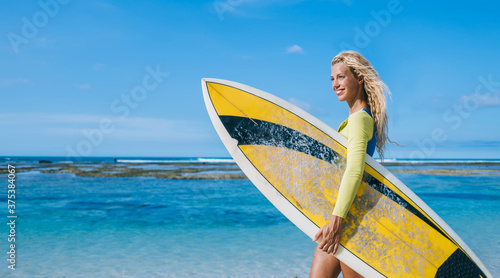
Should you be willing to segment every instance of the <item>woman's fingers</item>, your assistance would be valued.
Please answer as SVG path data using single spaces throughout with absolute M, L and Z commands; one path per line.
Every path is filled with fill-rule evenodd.
M 332 215 L 330 221 L 317 232 L 313 240 L 316 241 L 322 236 L 322 240 L 318 244 L 318 248 L 325 252 L 329 254 L 335 254 L 338 248 L 340 240 L 343 219 L 339 217 Z
M 328 237 L 326 236 L 324 236 L 322 241 L 321 242 L 319 246 L 320 249 L 325 250 L 327 248 L 328 244 Z
M 328 252 L 328 250 L 331 246 L 332 244 L 331 237 L 330 237 L 326 235 L 327 236 L 324 236 L 323 240 L 320 246 L 320 250 L 321 248 L 324 252 Z
M 333 252 L 333 254 L 337 254 L 336 253 L 338 249 L 339 244 L 337 241 L 334 245 Z
M 337 253 L 338 246 L 339 246 L 338 242 L 334 243 L 331 243 L 327 245 L 323 248 L 323 251 L 329 254 L 333 254 Z
M 333 244 L 329 245 L 327 249 L 324 251 L 328 254 L 332 254 L 331 253 L 333 249 L 333 245 L 331 245 Z
M 327 240 L 322 242 L 320 246 L 320 249 L 329 254 L 335 254 L 338 248 L 339 242 L 339 237 L 336 235 Z
M 313 239 L 313 241 L 317 241 L 320 237 L 321 236 L 323 231 L 321 230 L 323 229 L 319 229 L 319 230 L 315 235 Z

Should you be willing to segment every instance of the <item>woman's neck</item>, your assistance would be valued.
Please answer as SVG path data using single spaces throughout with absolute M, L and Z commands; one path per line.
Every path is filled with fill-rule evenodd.
M 350 103 L 348 103 L 349 109 L 349 115 L 350 115 L 364 108 L 368 110 L 369 110 L 369 106 L 366 100 L 361 99 L 357 98 L 354 102 Z

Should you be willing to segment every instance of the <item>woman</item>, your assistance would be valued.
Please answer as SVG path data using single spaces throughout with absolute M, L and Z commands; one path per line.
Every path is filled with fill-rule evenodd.
M 329 222 L 319 230 L 315 236 L 314 241 L 322 237 L 322 241 L 317 244 L 312 263 L 310 277 L 337 277 L 342 270 L 344 278 L 361 276 L 341 262 L 334 255 L 337 250 L 341 237 L 343 222 L 355 197 L 363 176 L 366 153 L 372 156 L 376 147 L 382 159 L 386 141 L 388 141 L 387 132 L 387 120 L 385 91 L 390 93 L 371 64 L 359 53 L 352 51 L 340 52 L 332 61 L 331 76 L 333 89 L 340 101 L 346 101 L 349 108 L 349 117 L 339 126 L 339 132 L 348 139 L 347 152 L 347 165 L 341 183 L 336 204 Z

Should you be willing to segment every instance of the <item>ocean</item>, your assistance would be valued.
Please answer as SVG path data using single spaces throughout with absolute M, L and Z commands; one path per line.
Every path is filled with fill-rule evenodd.
M 15 211 L 11 214 L 8 209 L 8 174 L 3 175 L 4 192 L 0 194 L 0 215 L 6 224 L 15 219 L 15 228 L 5 224 L 1 230 L 0 246 L 4 249 L 0 277 L 307 277 L 315 246 L 313 242 L 289 221 L 246 179 L 170 179 L 147 176 L 119 177 L 85 176 L 64 171 L 46 172 L 58 164 L 73 164 L 94 169 L 110 164 L 147 169 L 183 168 L 184 164 L 202 168 L 210 166 L 209 173 L 218 174 L 239 170 L 225 164 L 232 163 L 231 158 L 116 158 L 110 157 L 69 160 L 64 157 L 0 157 L 0 167 L 7 169 L 8 165 L 16 166 L 15 182 Z M 500 175 L 496 172 L 485 174 L 480 170 L 500 169 L 500 161 L 496 160 L 391 160 L 387 166 L 389 170 L 428 169 L 458 167 L 469 171 L 467 175 L 449 175 L 404 171 L 394 174 L 408 186 L 442 218 L 446 221 L 476 254 L 495 277 L 500 277 L 500 216 Z M 15 237 L 15 270 L 9 269 L 10 243 L 8 239 Z M 212 166 L 227 165 L 218 170 Z

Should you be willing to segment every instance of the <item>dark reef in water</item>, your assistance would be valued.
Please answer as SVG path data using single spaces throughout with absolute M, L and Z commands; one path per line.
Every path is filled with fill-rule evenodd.
M 71 173 L 78 176 L 95 177 L 152 177 L 170 179 L 246 179 L 246 177 L 234 163 L 174 163 L 157 163 L 144 165 L 144 163 L 80 163 L 76 164 L 68 163 L 55 163 L 51 164 L 40 164 L 42 165 L 31 164 L 21 167 L 16 167 L 16 172 L 40 171 L 42 173 Z M 7 174 L 6 166 L 5 169 L 0 169 L 0 173 Z M 167 166 L 173 169 L 160 169 Z M 215 173 L 205 173 L 207 172 L 217 172 Z M 145 166 L 154 166 L 152 167 L 143 167 Z
M 42 173 L 71 173 L 78 176 L 95 177 L 151 177 L 167 179 L 190 179 L 194 180 L 209 179 L 248 179 L 234 163 L 213 163 L 209 162 L 195 163 L 162 162 L 146 163 L 122 163 L 118 162 L 102 163 L 52 163 L 49 161 L 39 161 L 39 163 L 21 165 L 17 165 L 16 172 L 40 171 Z M 462 164 L 458 163 L 442 164 L 420 164 L 416 165 L 408 164 L 396 164 L 389 162 L 387 163 L 381 163 L 393 173 L 433 175 L 461 176 L 480 175 L 500 175 L 500 165 L 486 165 L 482 163 L 464 168 Z M 7 174 L 7 166 L 0 168 L 0 174 Z

